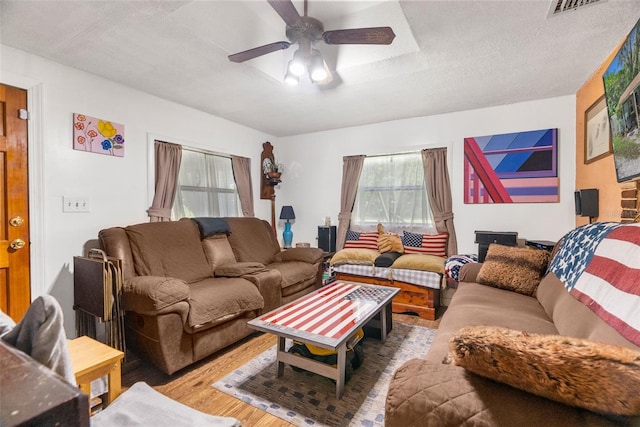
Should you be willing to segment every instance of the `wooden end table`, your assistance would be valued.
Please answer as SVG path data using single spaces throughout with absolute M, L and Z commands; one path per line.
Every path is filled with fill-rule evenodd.
M 121 361 L 124 356 L 123 352 L 106 345 L 87 336 L 83 336 L 69 341 L 69 349 L 72 366 L 76 380 L 81 390 L 86 394 L 90 396 L 91 389 L 90 386 L 92 381 L 106 375 L 108 376 L 108 388 L 106 406 L 121 394 Z

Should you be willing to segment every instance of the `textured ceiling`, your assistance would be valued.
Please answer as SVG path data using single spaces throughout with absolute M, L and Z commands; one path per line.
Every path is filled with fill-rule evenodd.
M 547 18 L 551 0 L 473 1 L 340 1 L 310 0 L 307 13 L 323 22 L 326 30 L 390 25 L 398 35 L 391 46 L 328 46 L 320 42 L 318 46 L 337 79 L 329 86 L 321 87 L 308 83 L 292 88 L 281 82 L 285 66 L 293 48 L 239 64 L 227 61 L 229 54 L 285 39 L 285 24 L 266 1 L 53 1 L 1 0 L 0 39 L 2 43 L 126 85 L 280 137 L 384 121 L 479 108 L 550 97 L 574 94 L 640 18 L 640 0 L 608 0 L 573 11 Z M 298 12 L 303 13 L 303 2 L 295 1 Z

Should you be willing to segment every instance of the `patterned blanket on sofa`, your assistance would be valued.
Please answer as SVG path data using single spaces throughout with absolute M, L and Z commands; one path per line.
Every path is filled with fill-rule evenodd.
M 570 294 L 583 303 L 623 336 L 636 345 L 640 345 L 640 224 L 624 224 L 608 222 L 604 222 L 581 226 L 570 232 L 564 237 L 560 249 L 550 264 L 548 271 L 552 272 L 564 283 Z

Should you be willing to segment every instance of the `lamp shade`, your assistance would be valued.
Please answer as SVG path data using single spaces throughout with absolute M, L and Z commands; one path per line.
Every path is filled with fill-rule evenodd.
M 295 219 L 295 214 L 292 206 L 291 206 L 285 205 L 287 206 L 282 206 L 282 209 L 280 215 L 280 219 L 288 220 Z
M 309 73 L 310 77 L 313 82 L 318 82 L 327 79 L 327 73 L 324 66 L 324 62 L 322 57 L 320 51 L 313 49 L 309 67 Z
M 299 77 L 304 73 L 306 68 L 305 65 L 306 62 L 304 54 L 299 48 L 294 54 L 293 59 L 289 62 L 288 67 L 288 71 L 295 76 Z

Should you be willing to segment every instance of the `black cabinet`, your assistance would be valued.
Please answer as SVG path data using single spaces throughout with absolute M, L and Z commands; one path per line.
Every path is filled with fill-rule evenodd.
M 476 238 L 475 240 L 478 245 L 478 261 L 483 262 L 485 258 L 488 248 L 491 243 L 495 243 L 507 246 L 517 246 L 518 232 L 505 232 L 483 231 L 475 231 Z
M 318 247 L 325 252 L 336 252 L 336 226 L 318 226 Z

